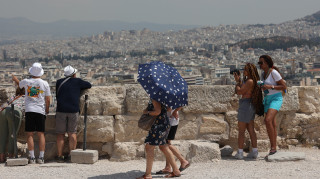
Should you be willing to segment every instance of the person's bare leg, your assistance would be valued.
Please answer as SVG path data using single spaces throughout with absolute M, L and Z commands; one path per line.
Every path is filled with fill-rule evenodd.
M 180 171 L 176 163 L 173 155 L 167 144 L 163 145 L 160 145 L 159 147 L 160 149 L 168 159 L 169 162 L 172 167 L 172 170 L 174 174 L 179 176 L 180 175 Z
M 247 129 L 249 133 L 252 146 L 252 148 L 257 148 L 257 140 L 256 133 L 254 129 L 254 120 L 251 120 L 249 124 L 247 125 Z
M 44 132 L 37 132 L 37 134 L 39 138 L 39 151 L 45 151 L 45 139 Z
M 244 148 L 244 144 L 245 132 L 247 124 L 243 122 L 238 121 L 238 149 L 242 149 Z
M 275 133 L 276 128 L 274 127 L 275 115 L 277 114 L 277 110 L 273 109 L 269 109 L 266 115 L 265 120 L 267 131 L 269 138 L 271 146 L 271 150 L 276 150 L 276 131 Z
M 63 156 L 63 152 L 64 142 L 64 134 L 57 134 L 57 147 L 58 157 L 59 157 Z
M 69 141 L 69 152 L 71 152 L 71 151 L 76 149 L 77 143 L 77 137 L 75 133 L 68 133 Z
M 152 177 L 151 173 L 153 164 L 154 156 L 154 152 L 155 146 L 154 146 L 147 144 L 146 143 L 145 150 L 146 148 L 146 153 L 147 157 L 146 158 L 146 169 L 145 176 L 148 177 Z
M 173 155 L 177 157 L 180 162 L 181 166 L 179 167 L 185 168 L 189 163 L 181 154 L 179 150 L 174 146 L 171 144 L 171 140 L 168 140 L 168 146 L 171 151 L 173 154 Z M 171 167 L 170 165 L 169 163 L 169 167 Z
M 33 136 L 33 132 L 26 132 L 27 136 L 27 140 L 28 148 L 29 151 L 34 151 L 34 143 Z

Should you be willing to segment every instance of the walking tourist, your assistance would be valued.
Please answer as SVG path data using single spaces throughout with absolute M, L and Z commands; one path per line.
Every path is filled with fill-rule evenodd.
M 181 173 L 183 171 L 190 166 L 190 162 L 189 162 L 182 156 L 180 152 L 176 147 L 171 144 L 171 141 L 174 140 L 176 132 L 178 128 L 179 120 L 179 112 L 177 112 L 183 108 L 181 107 L 178 108 L 174 110 L 168 108 L 167 113 L 168 118 L 169 116 L 170 126 L 171 126 L 169 132 L 168 136 L 166 141 L 169 148 L 173 154 L 175 156 L 179 159 L 180 163 L 180 167 L 179 169 Z M 158 174 L 168 174 L 172 172 L 171 168 L 172 168 L 168 159 L 166 157 L 166 163 L 165 168 L 155 173 Z
M 148 135 L 145 140 L 146 146 L 145 144 L 146 158 L 146 171 L 144 175 L 136 179 L 147 179 L 152 178 L 151 174 L 154 157 L 154 150 L 156 146 L 159 146 L 160 150 L 163 152 L 173 169 L 174 170 L 165 177 L 169 178 L 174 177 L 178 177 L 180 176 L 180 172 L 176 163 L 174 159 L 174 157 L 166 142 L 166 138 L 170 129 L 170 125 L 168 116 L 167 115 L 167 107 L 164 105 L 154 100 L 149 101 L 147 109 L 144 110 L 143 113 L 146 114 L 153 116 L 157 116 L 155 121 L 150 130 L 149 131 Z

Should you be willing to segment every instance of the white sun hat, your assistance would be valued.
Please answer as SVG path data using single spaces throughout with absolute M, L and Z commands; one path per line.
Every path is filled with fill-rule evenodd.
M 73 68 L 72 66 L 68 65 L 68 66 L 64 68 L 64 76 L 68 77 L 73 75 L 73 74 L 77 73 L 77 69 Z
M 29 72 L 32 76 L 39 77 L 43 75 L 44 73 L 44 71 L 41 64 L 36 62 L 37 63 L 33 63 L 32 67 L 29 68 Z

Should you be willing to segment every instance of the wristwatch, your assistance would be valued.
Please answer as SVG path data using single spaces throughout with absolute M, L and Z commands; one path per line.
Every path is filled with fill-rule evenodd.
M 274 90 L 274 85 L 272 85 L 271 89 Z

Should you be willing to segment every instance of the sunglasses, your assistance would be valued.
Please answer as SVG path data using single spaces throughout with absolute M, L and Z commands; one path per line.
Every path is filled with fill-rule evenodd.
M 262 62 L 258 62 L 258 65 L 262 65 L 264 63 Z

